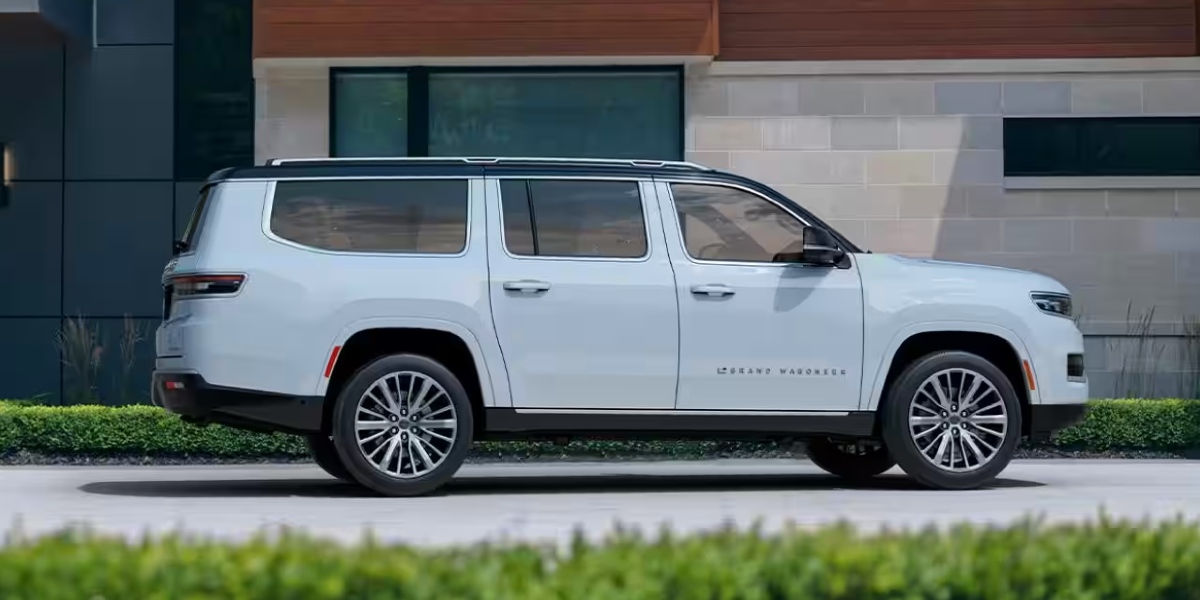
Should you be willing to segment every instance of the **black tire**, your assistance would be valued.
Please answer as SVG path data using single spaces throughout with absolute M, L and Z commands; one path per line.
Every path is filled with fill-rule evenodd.
M 331 437 L 327 435 L 310 435 L 305 437 L 309 452 L 315 463 L 328 474 L 340 480 L 353 483 L 357 483 L 344 465 Z
M 1020 403 L 1010 381 L 999 368 L 980 356 L 963 351 L 948 351 L 931 354 L 915 361 L 907 367 L 893 385 L 883 407 L 882 418 L 882 434 L 886 447 L 906 474 L 923 486 L 937 489 L 954 490 L 975 489 L 990 482 L 1005 469 L 1012 459 L 1021 435 L 1022 428 Z M 995 388 L 1007 416 L 1005 436 L 997 445 L 993 457 L 973 470 L 957 472 L 935 465 L 933 460 L 922 454 L 909 429 L 909 411 L 921 386 L 929 377 L 948 369 L 966 369 L 982 376 Z M 995 399 L 980 401 L 980 405 L 994 403 Z M 969 451 L 962 449 L 960 457 Z
M 459 379 L 440 363 L 423 356 L 408 354 L 398 354 L 378 358 L 356 372 L 341 390 L 334 408 L 332 430 L 334 442 L 341 460 L 355 481 L 382 495 L 400 497 L 425 495 L 439 488 L 451 479 L 461 466 L 469 450 L 473 436 L 473 411 L 469 397 Z M 375 382 L 386 375 L 401 372 L 412 372 L 433 380 L 444 390 L 454 408 L 455 436 L 441 462 L 429 472 L 417 477 L 403 478 L 387 474 L 374 466 L 360 450 L 356 436 L 355 423 L 359 400 Z
M 896 462 L 882 446 L 866 449 L 852 448 L 853 444 L 839 444 L 828 438 L 818 438 L 809 441 L 807 445 L 807 457 L 818 467 L 836 476 L 852 481 L 864 481 L 882 474 L 895 466 Z

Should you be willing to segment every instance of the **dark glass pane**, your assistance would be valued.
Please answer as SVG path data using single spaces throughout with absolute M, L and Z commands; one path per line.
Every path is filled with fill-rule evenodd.
M 500 184 L 501 188 L 505 245 L 508 251 L 516 255 L 536 255 L 537 251 L 534 242 L 529 200 L 527 186 L 525 180 L 502 180 Z
M 393 180 L 385 181 L 351 180 L 347 181 L 298 181 L 278 183 L 271 216 L 271 230 L 281 237 L 311 247 L 337 251 L 454 254 L 465 249 L 467 224 L 467 184 L 465 180 Z
M 1121 117 L 1117 118 L 1046 118 L 1006 119 L 1005 124 L 1005 175 L 1010 176 L 1175 176 L 1200 174 L 1200 117 Z
M 435 156 L 522 156 L 681 159 L 682 149 L 680 78 L 678 70 L 637 72 L 582 71 L 576 72 L 523 72 L 501 71 L 465 73 L 435 72 L 429 77 L 429 154 Z
M 529 182 L 532 198 L 539 256 L 635 258 L 645 256 L 647 249 L 647 238 L 641 199 L 636 182 L 612 181 L 568 181 L 534 180 Z
M 1094 174 L 1142 176 L 1200 175 L 1200 120 L 1143 118 L 1145 119 L 1109 119 L 1092 121 L 1088 133 L 1088 159 Z
M 1006 176 L 1077 176 L 1087 174 L 1082 160 L 1083 150 L 1083 131 L 1078 120 L 1071 119 L 1006 119 L 1004 123 L 1004 171 Z
M 351 157 L 383 157 L 408 156 L 408 76 L 400 72 L 350 72 L 334 73 L 334 113 L 332 117 L 333 151 L 336 156 Z
M 177 37 L 175 45 L 176 65 L 176 101 L 175 179 L 204 179 L 214 171 L 227 167 L 252 165 L 254 161 L 254 81 L 252 69 L 252 0 L 179 0 L 176 7 Z

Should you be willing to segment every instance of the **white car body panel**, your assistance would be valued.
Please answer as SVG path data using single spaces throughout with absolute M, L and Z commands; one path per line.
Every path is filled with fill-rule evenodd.
M 885 379 L 897 350 L 914 334 L 941 331 L 967 331 L 996 335 L 1009 343 L 1033 373 L 1032 404 L 1080 404 L 1087 400 L 1087 383 L 1066 378 L 1066 354 L 1083 352 L 1082 334 L 1070 319 L 1044 313 L 1030 300 L 1030 292 L 1067 292 L 1061 284 L 1043 275 L 1013 270 L 864 253 L 852 255 L 849 269 L 766 264 L 711 264 L 691 259 L 684 250 L 667 184 L 642 178 L 640 184 L 649 236 L 647 257 L 628 260 L 517 258 L 504 250 L 497 178 L 468 178 L 468 244 L 460 255 L 400 255 L 326 251 L 300 246 L 272 235 L 269 225 L 274 182 L 262 178 L 221 181 L 210 200 L 199 245 L 170 261 L 163 279 L 179 273 L 241 273 L 248 279 L 236 296 L 178 301 L 156 334 L 157 370 L 201 374 L 211 385 L 292 396 L 324 396 L 328 388 L 327 368 L 332 350 L 366 329 L 420 327 L 456 334 L 467 344 L 478 368 L 485 407 L 554 411 L 753 412 L 874 411 L 879 407 Z M 542 280 L 552 285 L 545 294 L 522 294 L 503 289 L 505 281 Z M 737 290 L 730 299 L 696 297 L 690 287 L 720 282 Z M 758 374 L 759 369 L 803 369 L 804 374 Z M 754 374 L 719 373 L 721 368 L 754 369 Z

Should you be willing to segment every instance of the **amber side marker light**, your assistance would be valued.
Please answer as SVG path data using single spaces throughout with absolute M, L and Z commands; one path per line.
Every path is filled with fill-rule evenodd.
M 1023 361 L 1024 369 L 1026 377 L 1029 390 L 1034 391 L 1037 389 L 1035 380 L 1033 372 L 1030 364 L 1027 360 Z

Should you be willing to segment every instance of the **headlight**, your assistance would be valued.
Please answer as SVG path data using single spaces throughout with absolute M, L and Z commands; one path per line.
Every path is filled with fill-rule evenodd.
M 1032 292 L 1030 296 L 1035 305 L 1043 312 L 1068 318 L 1072 318 L 1072 301 L 1069 295 L 1057 293 L 1039 292 Z

